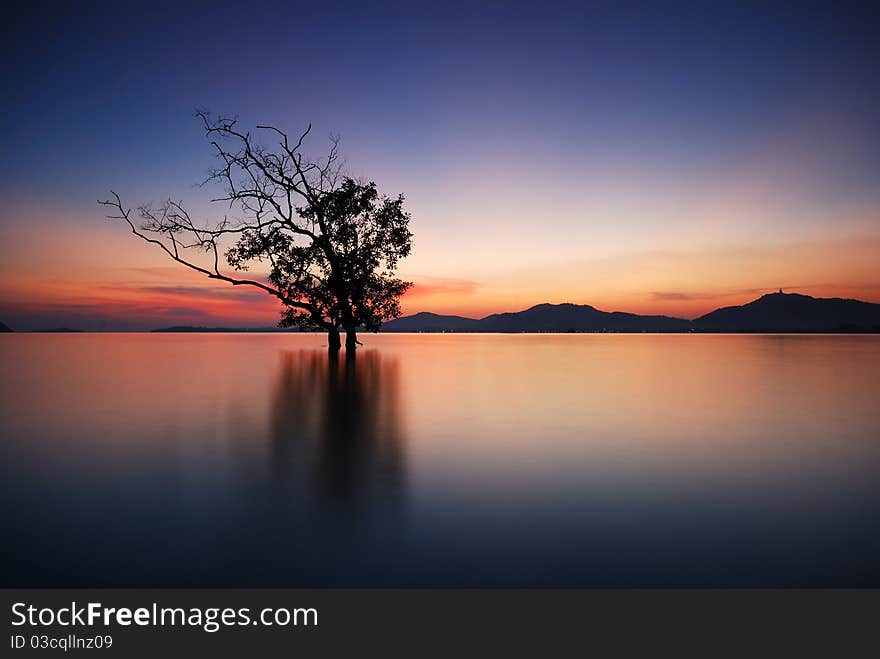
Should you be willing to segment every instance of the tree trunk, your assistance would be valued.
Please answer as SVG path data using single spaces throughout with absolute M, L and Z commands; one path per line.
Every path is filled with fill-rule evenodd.
M 357 339 L 356 330 L 353 328 L 346 330 L 346 351 L 355 351 L 358 343 Z
M 341 348 L 341 339 L 339 329 L 334 327 L 328 330 L 328 348 L 330 352 L 338 352 Z

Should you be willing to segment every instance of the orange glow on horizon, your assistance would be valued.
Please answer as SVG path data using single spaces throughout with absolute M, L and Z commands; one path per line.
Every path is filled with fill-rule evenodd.
M 442 264 L 419 261 L 418 252 L 403 265 L 414 267 L 399 274 L 415 284 L 401 302 L 404 315 L 422 311 L 479 318 L 493 313 L 522 310 L 543 302 L 588 304 L 602 310 L 694 318 L 722 306 L 743 304 L 777 288 L 822 297 L 845 297 L 880 303 L 880 232 L 862 229 L 849 231 L 849 237 L 821 236 L 799 242 L 769 242 L 760 246 L 722 247 L 691 245 L 675 249 L 623 252 L 612 255 L 543 263 L 538 260 L 520 265 L 493 262 L 494 253 L 459 273 L 441 270 Z M 18 329 L 37 329 L 58 325 L 96 329 L 118 326 L 145 329 L 174 325 L 261 327 L 276 325 L 280 308 L 276 300 L 260 290 L 214 282 L 168 261 L 163 255 L 109 223 L 89 225 L 59 241 L 54 223 L 35 221 L 9 238 L 17 249 L 4 256 L 0 269 L 6 284 L 0 295 L 0 320 Z M 858 226 L 870 227 L 877 217 L 872 216 Z M 33 318 L 28 328 L 15 318 Z

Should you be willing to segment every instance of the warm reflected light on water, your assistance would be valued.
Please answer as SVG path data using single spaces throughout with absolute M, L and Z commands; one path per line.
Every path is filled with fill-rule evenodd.
M 532 585 L 880 585 L 880 527 L 880 408 L 877 396 L 880 336 L 565 335 L 370 335 L 355 360 L 329 361 L 321 335 L 124 334 L 16 335 L 0 336 L 4 504 L 3 546 L 12 547 L 4 571 L 4 585 L 246 585 Z

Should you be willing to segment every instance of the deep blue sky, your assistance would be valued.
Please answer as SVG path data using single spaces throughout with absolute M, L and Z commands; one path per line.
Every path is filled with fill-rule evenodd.
M 878 104 L 877 15 L 836 6 L 773 8 L 771 3 L 735 3 L 722 10 L 722 3 L 597 3 L 326 3 L 264 2 L 215 3 L 184 9 L 159 3 L 117 2 L 62 8 L 56 2 L 6 23 L 13 46 L 3 60 L 8 125 L 14 128 L 3 157 L 4 182 L 18 189 L 45 191 L 36 167 L 68 189 L 96 186 L 94 160 L 122 164 L 131 180 L 148 173 L 151 161 L 164 172 L 147 183 L 149 188 L 193 174 L 191 165 L 204 168 L 203 153 L 188 148 L 200 138 L 189 116 L 196 105 L 240 115 L 248 120 L 297 125 L 310 121 L 318 128 L 348 135 L 367 153 L 374 148 L 405 158 L 421 158 L 423 148 L 447 156 L 459 143 L 548 144 L 547 149 L 575 140 L 592 151 L 614 150 L 621 138 L 643 149 L 678 143 L 687 154 L 730 147 L 774 113 L 786 112 L 792 97 L 843 92 L 837 102 Z
M 41 259 L 61 267 L 51 245 L 46 256 L 35 250 L 58 227 L 70 241 L 119 238 L 93 205 L 112 186 L 133 203 L 174 195 L 207 212 L 204 193 L 191 187 L 213 163 L 191 111 L 197 106 L 240 115 L 244 124 L 273 123 L 293 131 L 312 121 L 316 153 L 328 132 L 340 133 L 351 173 L 374 179 L 388 193 L 405 192 L 413 212 L 417 243 L 407 273 L 459 298 L 459 308 L 480 313 L 561 296 L 579 302 L 594 301 L 601 289 L 582 286 L 586 279 L 603 282 L 607 304 L 649 305 L 657 294 L 723 296 L 759 284 L 735 278 L 748 264 L 728 263 L 729 277 L 702 286 L 699 270 L 675 272 L 666 267 L 651 280 L 629 281 L 631 264 L 657 252 L 764 248 L 788 243 L 851 240 L 876 231 L 880 174 L 880 90 L 877 12 L 836 4 L 779 7 L 770 3 L 595 3 L 199 3 L 187 8 L 157 2 L 70 5 L 30 3 L 5 21 L 3 80 L 6 132 L 1 158 L 5 267 L 39 280 Z M 863 269 L 857 272 L 792 273 L 783 283 L 799 286 L 871 287 L 880 282 Z M 124 257 L 138 266 L 155 262 L 133 242 Z M 29 317 L 12 298 L 0 300 L 21 323 Z M 73 259 L 71 271 L 83 273 L 83 259 Z M 441 294 L 434 306 L 456 307 Z M 559 263 L 556 278 L 546 271 Z

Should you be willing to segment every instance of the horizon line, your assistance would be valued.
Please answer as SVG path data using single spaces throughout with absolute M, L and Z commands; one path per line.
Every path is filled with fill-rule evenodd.
M 687 322 L 693 322 L 718 310 L 741 307 L 771 295 L 798 296 L 818 300 L 837 300 L 857 302 L 865 304 L 880 304 L 855 298 L 827 297 L 817 297 L 803 293 L 787 293 L 781 288 L 775 291 L 764 293 L 744 304 L 721 306 L 693 318 L 687 318 L 662 314 L 642 314 L 620 310 L 606 311 L 587 303 L 565 302 L 556 303 L 548 302 L 540 302 L 516 311 L 501 311 L 478 317 L 472 317 L 449 313 L 440 313 L 424 310 L 411 313 L 383 321 L 383 325 L 394 320 L 403 319 L 425 314 L 448 318 L 458 318 L 478 322 L 498 315 L 522 313 L 542 306 L 557 307 L 567 306 L 578 307 L 587 307 L 601 313 L 630 315 L 645 318 L 665 318 Z M 147 333 L 176 328 L 215 330 L 227 330 L 265 332 L 273 331 L 295 333 L 309 333 L 309 330 L 303 331 L 292 328 L 282 328 L 277 325 L 257 324 L 232 324 L 228 325 L 218 324 L 187 323 L 166 325 L 147 329 L 121 329 L 105 330 L 101 329 L 81 330 L 66 324 L 16 329 L 0 318 L 0 324 L 3 324 L 14 332 L 53 333 L 69 332 L 74 333 Z

